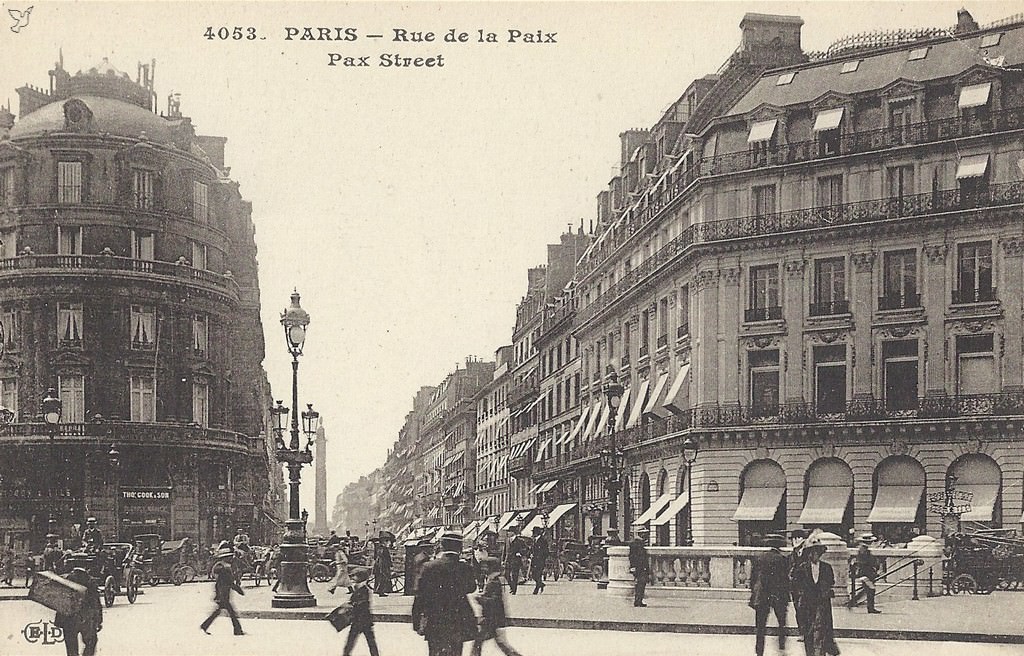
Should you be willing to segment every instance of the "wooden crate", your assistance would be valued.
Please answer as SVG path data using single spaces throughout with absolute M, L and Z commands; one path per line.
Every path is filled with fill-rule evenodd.
M 27 598 L 62 614 L 69 615 L 76 613 L 81 609 L 86 593 L 85 587 L 57 575 L 49 571 L 40 571 L 35 574 L 33 582 Z

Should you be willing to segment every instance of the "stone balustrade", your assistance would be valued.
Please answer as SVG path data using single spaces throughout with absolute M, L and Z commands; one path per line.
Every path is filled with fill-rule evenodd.
M 647 588 L 649 597 L 675 596 L 692 598 L 746 600 L 749 595 L 750 577 L 754 560 L 769 549 L 765 548 L 726 546 L 703 546 L 699 547 L 649 547 L 652 574 Z M 896 599 L 911 599 L 914 593 L 914 561 L 918 561 L 917 574 L 918 596 L 941 595 L 942 559 L 942 542 L 927 536 L 922 536 L 904 547 L 878 548 L 872 550 L 879 562 L 880 577 L 876 582 L 881 601 Z M 834 603 L 840 604 L 848 602 L 850 591 L 850 562 L 858 550 L 848 547 L 834 535 L 825 533 L 824 541 L 830 546 L 823 559 L 832 565 L 836 578 Z M 629 572 L 628 546 L 609 547 L 609 590 L 614 594 L 627 595 L 632 593 L 633 577 Z M 789 548 L 783 550 L 788 556 Z

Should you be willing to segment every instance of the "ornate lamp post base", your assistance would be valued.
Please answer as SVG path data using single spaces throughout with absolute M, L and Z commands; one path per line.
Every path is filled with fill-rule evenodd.
M 304 535 L 304 522 L 300 519 L 288 519 L 286 523 L 286 528 L 280 548 L 281 552 L 281 559 L 279 576 L 280 584 L 272 600 L 272 608 L 297 608 L 314 607 L 318 603 L 308 587 L 307 572 L 308 555 Z

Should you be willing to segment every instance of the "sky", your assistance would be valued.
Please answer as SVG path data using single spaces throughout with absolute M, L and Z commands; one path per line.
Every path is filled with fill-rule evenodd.
M 290 403 L 290 361 L 279 319 L 294 287 L 312 318 L 299 374 L 300 404 L 313 403 L 323 416 L 328 442 L 328 511 L 344 486 L 383 463 L 420 386 L 437 384 L 469 355 L 492 360 L 496 349 L 510 341 L 517 303 L 526 291 L 526 269 L 545 262 L 547 248 L 569 225 L 590 224 L 596 213 L 596 196 L 615 173 L 621 131 L 652 126 L 693 79 L 715 72 L 740 42 L 739 22 L 747 11 L 801 16 L 803 50 L 822 50 L 839 37 L 874 30 L 953 25 L 962 5 L 982 24 L 1020 12 L 1017 2 L 698 2 L 654 3 L 142 2 L 124 3 L 3 0 L 4 9 L 34 9 L 18 33 L 0 26 L 0 100 L 17 113 L 17 86 L 44 86 L 61 48 L 68 71 L 91 68 L 105 58 L 134 77 L 138 63 L 156 59 L 155 83 L 161 112 L 170 93 L 181 93 L 181 113 L 191 117 L 200 134 L 227 137 L 226 164 L 254 209 L 268 371 L 275 397 Z M 301 40 L 306 28 L 328 27 L 329 36 L 355 34 L 355 41 Z M 431 60 L 434 67 L 380 66 L 382 55 Z M 425 33 L 434 32 L 434 41 L 395 42 L 395 30 Z M 313 512 L 312 470 L 303 475 L 302 505 Z M 495 33 L 497 43 L 480 42 L 479 31 Z M 448 30 L 455 29 L 456 43 L 444 42 Z

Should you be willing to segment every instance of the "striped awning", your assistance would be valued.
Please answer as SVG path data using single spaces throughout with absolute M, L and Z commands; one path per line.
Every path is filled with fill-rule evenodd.
M 630 388 L 626 388 L 620 400 L 620 403 L 615 416 L 615 425 L 619 431 L 625 428 L 625 423 L 628 417 L 628 410 L 630 395 Z
M 533 444 L 536 440 L 536 437 L 532 437 L 528 439 L 512 446 L 509 455 L 510 458 L 515 458 L 523 455 Z
M 643 414 L 653 417 L 659 417 L 669 414 L 663 406 L 666 389 L 669 376 L 667 372 L 660 372 L 649 397 L 643 409 Z
M 675 498 L 675 494 L 663 494 L 631 524 L 634 526 L 640 526 L 655 518 L 659 513 L 662 510 Z
M 584 406 L 580 416 L 571 432 L 567 433 L 566 437 L 562 438 L 564 443 L 569 443 L 576 439 L 581 433 L 586 425 L 590 410 L 589 406 Z
M 550 491 L 560 482 L 559 479 L 554 479 L 556 480 L 548 481 L 540 485 L 537 489 L 537 493 L 545 493 Z
M 656 518 L 650 521 L 652 526 L 660 526 L 668 523 L 689 504 L 689 493 L 685 490 L 675 498 Z
M 541 444 L 537 451 L 535 458 L 535 462 L 541 462 L 545 458 L 547 450 L 551 443 L 553 439 L 549 437 L 544 440 Z
M 680 366 L 675 379 L 665 398 L 663 406 L 671 412 L 678 414 L 684 414 L 686 411 L 687 386 L 690 368 L 690 364 L 687 363 Z
M 647 395 L 650 384 L 649 380 L 640 381 L 636 396 L 632 400 L 633 406 L 629 415 L 629 419 L 625 428 L 631 428 L 635 426 L 639 423 L 642 411 L 647 399 Z

